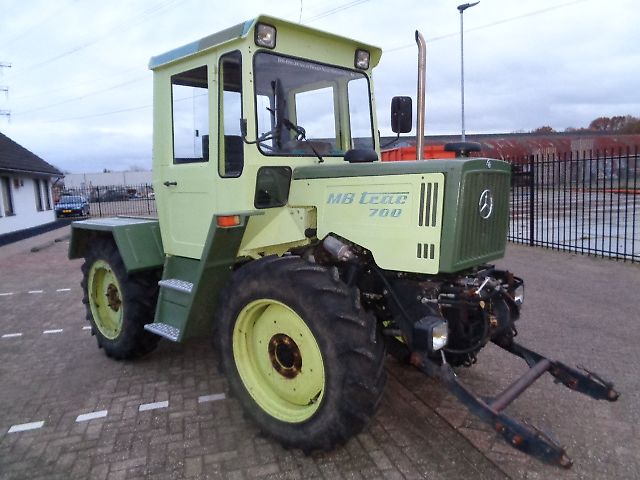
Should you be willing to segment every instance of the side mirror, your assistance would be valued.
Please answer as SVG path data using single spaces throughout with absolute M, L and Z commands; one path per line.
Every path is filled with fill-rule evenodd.
M 397 96 L 392 98 L 391 109 L 391 128 L 393 132 L 398 134 L 411 132 L 412 126 L 412 101 L 411 97 L 401 96 Z

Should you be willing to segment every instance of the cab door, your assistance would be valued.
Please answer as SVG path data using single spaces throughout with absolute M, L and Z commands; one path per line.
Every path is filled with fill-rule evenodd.
M 172 155 L 163 155 L 165 164 L 161 166 L 161 174 L 156 185 L 156 194 L 165 250 L 168 254 L 200 259 L 215 206 L 216 161 L 210 161 L 210 151 L 216 151 L 215 145 L 210 145 L 210 129 L 213 109 L 216 95 L 211 87 L 210 67 L 201 60 L 199 64 L 191 65 L 189 69 L 170 75 L 171 91 L 171 129 L 172 141 L 164 144 L 172 144 Z

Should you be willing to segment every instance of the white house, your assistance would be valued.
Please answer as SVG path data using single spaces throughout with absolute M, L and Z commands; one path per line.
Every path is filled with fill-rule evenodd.
M 0 236 L 41 226 L 55 221 L 54 207 L 51 189 L 53 182 L 64 176 L 60 171 L 36 155 L 0 133 Z

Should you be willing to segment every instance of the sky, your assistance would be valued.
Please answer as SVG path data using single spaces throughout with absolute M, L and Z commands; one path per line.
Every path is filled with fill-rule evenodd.
M 61 170 L 74 173 L 151 168 L 152 130 L 152 75 L 147 67 L 149 58 L 264 13 L 382 47 L 383 57 L 373 76 L 381 135 L 390 135 L 389 118 L 391 97 L 404 94 L 415 98 L 417 78 L 417 49 L 413 33 L 418 29 L 427 41 L 427 71 L 426 134 L 456 134 L 460 132 L 460 27 L 459 0 L 275 0 L 269 3 L 251 0 L 233 2 L 210 0 L 56 0 L 2 0 L 0 11 L 0 65 L 10 65 L 0 69 L 0 114 L 0 131 Z M 583 127 L 599 116 L 628 115 L 640 116 L 640 5 L 634 0 L 481 0 L 480 4 L 464 12 L 465 127 L 468 134 L 528 131 L 547 124 L 560 132 L 568 127 Z

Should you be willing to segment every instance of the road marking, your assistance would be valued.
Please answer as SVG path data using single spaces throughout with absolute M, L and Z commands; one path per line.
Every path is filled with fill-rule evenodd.
M 82 330 L 91 330 L 91 326 L 84 326 L 83 325 Z
M 24 334 L 20 333 L 10 333 L 8 334 L 4 334 L 0 337 L 3 338 L 11 338 L 20 337 Z
M 34 422 L 16 425 L 11 426 L 9 430 L 8 429 L 8 433 L 13 433 L 32 430 L 41 428 L 44 424 L 44 421 L 37 421 L 39 422 Z
M 27 292 L 30 294 L 43 293 L 43 290 L 32 290 Z
M 216 394 L 206 395 L 198 397 L 198 403 L 212 402 L 215 401 L 224 400 L 226 397 L 224 393 L 218 393 L 220 394 Z
M 79 415 L 76 419 L 76 422 L 82 422 L 100 418 L 103 418 L 107 416 L 108 412 L 107 410 L 103 410 L 101 411 L 97 411 Z
M 67 292 L 72 290 L 69 288 L 60 288 L 62 289 L 57 289 L 56 292 Z
M 14 294 L 13 292 L 7 292 L 3 293 L 0 293 L 0 296 L 10 296 Z
M 43 331 L 43 334 L 50 334 L 59 333 L 63 332 L 63 329 L 54 329 L 50 330 L 47 330 Z
M 165 408 L 167 408 L 169 403 L 167 399 L 166 401 L 156 402 L 153 403 L 143 404 L 139 406 L 139 410 L 140 412 L 150 410 Z

